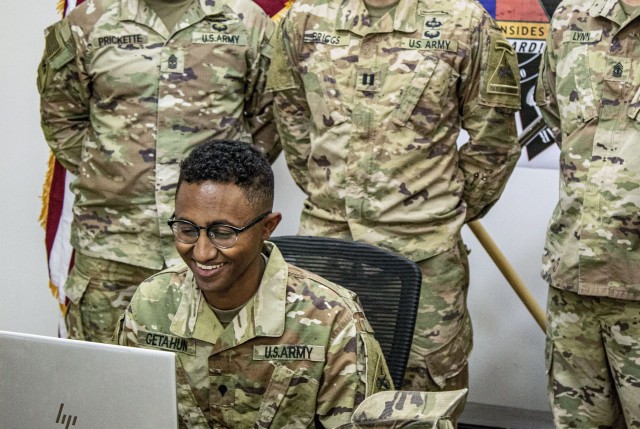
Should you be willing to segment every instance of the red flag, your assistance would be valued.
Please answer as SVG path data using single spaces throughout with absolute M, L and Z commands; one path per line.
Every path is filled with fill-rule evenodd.
M 73 264 L 74 251 L 70 243 L 70 229 L 72 218 L 71 210 L 74 199 L 68 185 L 73 178 L 54 157 L 50 152 L 48 169 L 43 187 L 42 202 L 42 208 L 39 220 L 45 230 L 45 241 L 49 278 L 49 286 L 61 309 L 61 317 L 59 321 L 59 337 L 66 337 L 66 328 L 64 322 L 68 301 L 64 292 L 64 285 Z M 57 7 L 58 11 L 64 16 L 78 4 L 85 0 L 59 0 Z
M 286 0 L 254 0 L 256 4 L 258 4 L 270 17 L 273 16 L 281 10 L 282 10 L 287 2 Z
M 49 166 L 43 189 L 42 208 L 40 219 L 41 223 L 45 230 L 45 240 L 49 277 L 49 286 L 54 297 L 58 300 L 61 310 L 61 318 L 59 322 L 59 337 L 67 337 L 64 321 L 68 302 L 64 290 L 64 284 L 73 265 L 74 251 L 70 243 L 70 229 L 72 218 L 72 208 L 74 197 L 69 188 L 69 184 L 73 178 L 54 157 L 50 153 Z M 275 19 L 290 6 L 293 0 L 254 0 L 267 14 Z M 85 0 L 59 0 L 57 8 L 63 16 Z

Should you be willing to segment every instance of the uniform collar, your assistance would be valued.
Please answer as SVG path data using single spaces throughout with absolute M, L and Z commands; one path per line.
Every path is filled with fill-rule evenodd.
M 362 36 L 372 33 L 386 33 L 394 31 L 413 33 L 416 29 L 416 13 L 417 1 L 413 0 L 401 0 L 396 7 L 394 18 L 392 21 L 388 16 L 379 20 L 377 24 L 373 27 L 366 25 L 370 22 L 369 13 L 363 0 L 347 0 L 338 9 L 336 21 L 336 29 L 349 31 Z
M 594 0 L 589 10 L 589 14 L 594 17 L 601 17 L 617 24 L 620 29 L 628 23 L 635 19 L 639 14 L 640 10 L 636 10 L 636 13 L 628 19 L 620 3 L 621 0 Z
M 200 6 L 203 12 L 206 16 L 218 15 L 223 13 L 224 7 L 226 3 L 220 0 L 199 0 Z
M 285 314 L 288 274 L 288 267 L 280 252 L 273 243 L 265 242 L 263 252 L 268 255 L 269 259 L 258 290 L 228 326 L 224 329 L 213 312 L 206 303 L 203 295 L 196 285 L 190 269 L 185 278 L 182 297 L 170 328 L 172 333 L 179 336 L 196 338 L 214 344 L 213 354 L 236 346 L 257 337 L 278 337 L 283 334 L 285 325 Z
M 166 38 L 170 36 L 169 32 L 160 18 L 143 0 L 120 0 L 119 17 L 120 21 L 133 21 L 151 28 Z M 189 26 L 207 16 L 219 15 L 223 12 L 225 3 L 220 0 L 197 0 L 198 8 L 190 8 L 187 13 L 189 14 L 188 19 L 184 21 L 179 29 Z

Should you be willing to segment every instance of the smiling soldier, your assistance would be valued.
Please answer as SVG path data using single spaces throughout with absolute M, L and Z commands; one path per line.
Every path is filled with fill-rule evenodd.
M 176 247 L 185 263 L 156 274 L 140 285 L 120 324 L 117 334 L 118 342 L 123 345 L 171 350 L 177 354 L 178 407 L 181 427 L 313 427 L 315 420 L 328 428 L 348 422 L 355 408 L 366 396 L 392 386 L 386 364 L 355 294 L 320 277 L 287 264 L 274 244 L 266 242 L 281 220 L 281 213 L 272 212 L 274 179 L 269 163 L 258 150 L 245 143 L 212 141 L 197 147 L 182 163 L 176 196 L 175 213 L 168 222 L 174 234 Z

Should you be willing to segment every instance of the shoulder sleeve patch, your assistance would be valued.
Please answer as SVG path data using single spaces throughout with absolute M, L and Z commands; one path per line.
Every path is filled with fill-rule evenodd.
M 70 61 L 75 57 L 75 51 L 72 44 L 72 36 L 70 26 L 67 20 L 62 20 L 50 28 L 49 29 L 46 35 L 45 46 L 45 56 L 48 62 L 53 69 L 58 70 Z
M 492 32 L 489 36 L 489 50 L 486 70 L 484 72 L 483 80 L 481 88 L 481 102 L 492 106 L 519 109 L 521 101 L 520 98 L 520 89 L 519 68 L 516 55 L 511 46 L 502 35 L 496 32 Z
M 266 89 L 268 91 L 280 91 L 297 87 L 291 69 L 293 66 L 289 62 L 284 43 L 283 32 L 286 31 L 281 24 L 271 39 L 269 51 L 270 51 L 271 61 L 268 71 Z
M 392 379 L 382 352 L 378 343 L 370 333 L 360 333 L 359 338 L 362 349 L 359 354 L 359 358 L 364 360 L 363 364 L 365 369 L 366 391 L 366 396 L 381 391 L 392 390 L 394 387 Z

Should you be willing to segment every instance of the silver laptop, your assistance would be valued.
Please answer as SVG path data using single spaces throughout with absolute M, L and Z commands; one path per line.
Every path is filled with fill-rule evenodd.
M 174 354 L 170 352 L 125 347 L 0 331 L 0 429 L 47 428 L 89 428 L 93 429 L 136 428 L 170 429 L 177 428 L 177 413 Z

